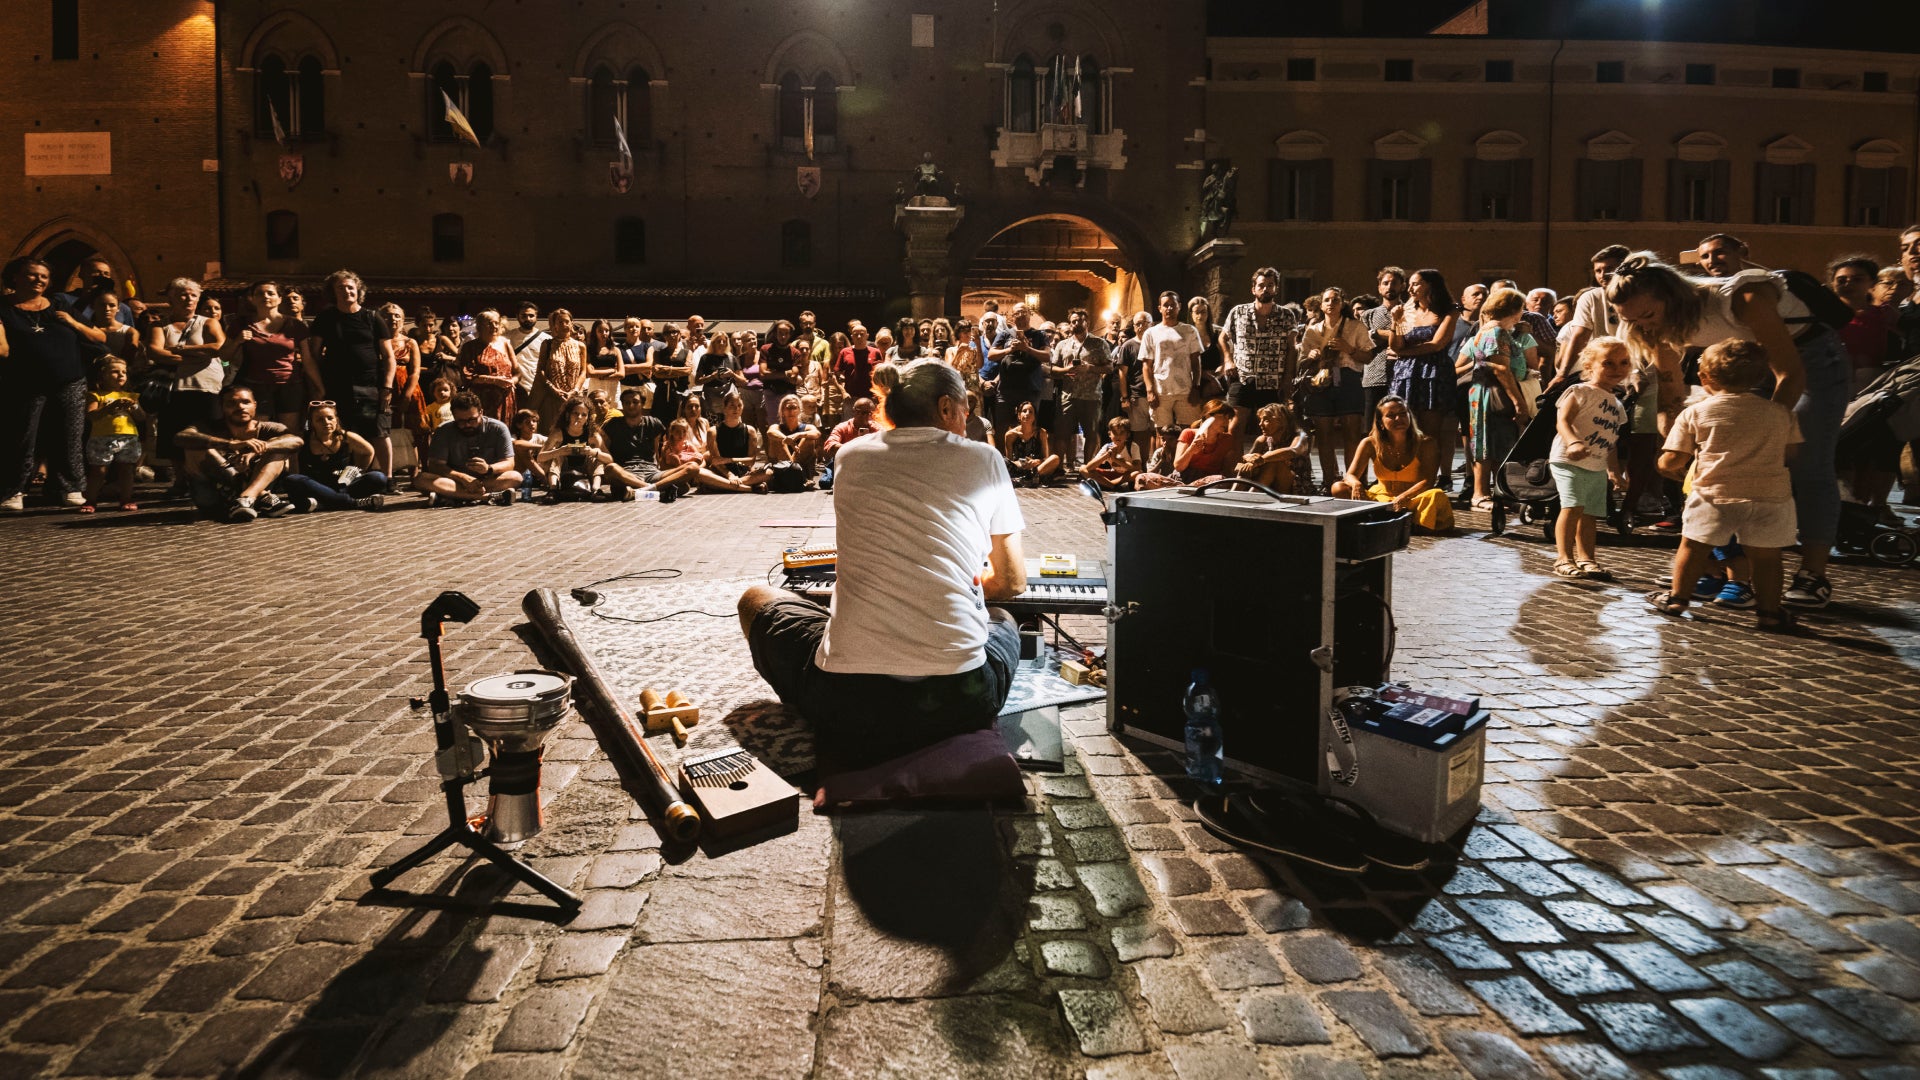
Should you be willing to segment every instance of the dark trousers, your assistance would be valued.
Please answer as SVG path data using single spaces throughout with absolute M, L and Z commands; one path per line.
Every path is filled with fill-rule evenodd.
M 303 498 L 314 498 L 321 510 L 348 510 L 356 508 L 356 500 L 385 492 L 389 479 L 382 473 L 370 470 L 365 472 L 350 485 L 343 489 L 320 479 L 300 474 L 290 474 L 282 476 L 281 483 L 287 494 L 297 502 Z
M 87 393 L 84 379 L 56 385 L 20 383 L 0 387 L 0 500 L 25 491 L 38 460 L 45 460 L 48 472 L 46 495 L 57 500 L 69 492 L 83 491 L 85 474 L 82 450 L 86 425 L 85 412 Z

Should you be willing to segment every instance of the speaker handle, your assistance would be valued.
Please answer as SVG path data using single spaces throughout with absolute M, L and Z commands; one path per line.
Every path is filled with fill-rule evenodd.
M 1279 492 L 1271 487 L 1249 479 L 1240 477 L 1226 477 L 1190 489 L 1191 496 L 1204 497 L 1205 493 L 1212 489 L 1238 485 L 1257 490 L 1266 494 L 1277 502 L 1305 505 L 1314 501 L 1308 497 L 1287 495 Z

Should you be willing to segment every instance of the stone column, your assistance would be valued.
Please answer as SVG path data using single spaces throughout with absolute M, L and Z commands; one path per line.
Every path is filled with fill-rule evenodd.
M 915 319 L 943 316 L 950 276 L 950 238 L 964 216 L 964 210 L 937 196 L 916 196 L 896 208 L 895 224 L 906 238 L 905 268 L 910 294 L 910 313 Z
M 1227 309 L 1237 302 L 1245 290 L 1246 283 L 1235 277 L 1235 267 L 1244 256 L 1245 242 L 1232 237 L 1220 237 L 1208 241 L 1197 248 L 1187 259 L 1190 286 L 1194 293 L 1207 295 L 1211 305 L 1216 326 L 1223 320 Z

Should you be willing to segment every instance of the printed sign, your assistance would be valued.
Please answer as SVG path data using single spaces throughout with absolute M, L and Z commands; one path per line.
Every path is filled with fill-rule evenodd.
M 70 133 L 25 133 L 25 176 L 106 175 L 111 174 L 111 135 L 107 132 L 74 132 Z

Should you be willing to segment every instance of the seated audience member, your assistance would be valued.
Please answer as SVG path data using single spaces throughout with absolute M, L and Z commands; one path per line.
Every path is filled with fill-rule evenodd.
M 304 441 L 277 422 L 257 420 L 257 401 L 249 388 L 237 384 L 222 391 L 219 398 L 221 419 L 202 432 L 200 424 L 190 424 L 174 434 L 174 443 L 184 454 L 184 468 L 194 503 L 210 515 L 224 510 L 228 521 L 237 523 L 251 521 L 260 516 L 276 517 L 293 510 L 292 503 L 267 491 L 286 470 L 289 460 Z
M 415 490 L 428 493 L 434 505 L 491 501 L 499 505 L 511 505 L 515 490 L 524 478 L 514 467 L 515 454 L 511 434 L 505 423 L 485 414 L 481 398 L 472 391 L 459 391 L 451 398 L 452 421 L 435 431 L 428 450 L 412 483 Z
M 632 500 L 636 491 L 659 489 L 676 495 L 691 486 L 685 482 L 686 470 L 673 463 L 664 469 L 658 455 L 667 431 L 666 425 L 643 406 L 644 394 L 639 387 L 627 387 L 621 394 L 622 414 L 600 430 L 602 441 L 610 459 L 606 469 L 610 490 L 622 501 Z
M 1060 456 L 1051 452 L 1049 433 L 1037 425 L 1037 415 L 1033 401 L 1022 401 L 1017 407 L 1016 422 L 1004 435 L 1003 448 L 1010 476 L 1016 487 L 1033 487 L 1049 482 L 1059 471 L 1063 462 Z
M 606 390 L 597 388 L 588 391 L 586 397 L 591 407 L 594 423 L 602 427 L 611 420 L 622 416 L 622 411 L 615 406 L 613 398 Z
M 717 491 L 738 493 L 757 490 L 752 486 L 708 467 L 709 455 L 705 441 L 696 435 L 688 417 L 682 416 L 668 426 L 660 456 L 683 470 L 682 475 L 698 488 L 706 488 Z M 764 493 L 764 482 L 760 490 Z
M 967 395 L 968 411 L 965 423 L 964 437 L 971 441 L 984 443 L 992 447 L 994 441 L 991 425 L 983 412 L 984 407 L 980 392 L 970 389 Z
M 756 488 L 765 485 L 770 475 L 766 469 L 756 468 L 760 444 L 760 433 L 750 424 L 744 422 L 746 403 L 742 395 L 733 394 L 722 397 L 721 408 L 722 421 L 712 427 L 708 442 L 708 466 L 716 472 L 730 476 Z
M 383 508 L 387 477 L 372 467 L 376 455 L 371 444 L 361 435 L 344 429 L 333 402 L 310 402 L 306 409 L 306 438 L 300 447 L 293 471 L 283 478 L 283 485 L 297 512 L 359 509 L 376 510 Z
M 769 463 L 791 462 L 799 465 L 810 477 L 818 463 L 821 435 L 819 429 L 802 418 L 803 403 L 800 397 L 789 393 L 779 402 L 779 418 L 766 431 L 767 456 Z
M 555 423 L 535 458 L 554 474 L 550 484 L 555 502 L 590 500 L 595 493 L 597 477 L 603 465 L 611 464 L 611 455 L 605 450 L 599 423 L 595 422 L 591 402 L 584 394 L 575 394 L 566 400 L 559 409 Z
M 1283 494 L 1304 493 L 1311 490 L 1311 466 L 1306 455 L 1310 439 L 1304 430 L 1295 435 L 1287 407 L 1276 402 L 1268 402 L 1255 412 L 1260 431 L 1250 450 L 1233 470 L 1234 476 L 1258 482 Z
M 875 403 L 870 397 L 860 397 L 853 402 L 848 419 L 835 426 L 822 445 L 821 456 L 826 469 L 820 480 L 822 488 L 830 488 L 832 481 L 832 467 L 838 451 L 848 443 L 871 434 L 878 430 L 874 420 Z
M 1142 490 L 1208 482 L 1231 474 L 1238 461 L 1237 448 L 1238 441 L 1231 431 L 1233 408 L 1220 399 L 1212 399 L 1202 407 L 1201 418 L 1177 434 L 1177 444 L 1173 448 L 1172 475 L 1148 471 L 1140 474 L 1135 479 L 1136 488 Z M 1162 446 L 1163 456 L 1169 448 Z
M 1363 439 L 1344 477 L 1332 485 L 1331 494 L 1338 498 L 1365 499 L 1388 503 L 1396 510 L 1412 510 L 1416 527 L 1427 532 L 1447 532 L 1453 528 L 1453 509 L 1445 493 L 1434 486 L 1432 478 L 1437 468 L 1438 447 L 1436 440 L 1420 431 L 1405 400 L 1390 393 L 1377 404 L 1371 433 Z M 1370 465 L 1378 477 L 1377 482 L 1370 487 L 1362 481 Z
M 1135 454 L 1131 439 L 1130 422 L 1127 416 L 1115 416 L 1106 423 L 1110 439 L 1087 463 L 1085 474 L 1106 490 L 1132 490 L 1134 477 L 1141 472 L 1141 462 Z
M 548 437 L 538 432 L 538 413 L 530 409 L 519 409 L 514 415 L 510 428 L 515 457 L 514 469 L 522 474 L 521 498 L 530 498 L 535 487 L 544 489 L 551 486 L 551 477 L 545 463 L 540 460 L 539 454 Z
M 87 472 L 85 500 L 79 512 L 92 514 L 111 483 L 122 511 L 138 510 L 132 499 L 135 474 L 142 452 L 141 435 L 149 425 L 149 415 L 140 407 L 137 395 L 128 389 L 128 366 L 125 360 L 108 352 L 94 361 L 95 378 L 86 408 L 89 421 L 88 436 L 84 447 Z M 106 292 L 99 311 L 111 314 L 113 308 L 105 303 L 114 297 Z

